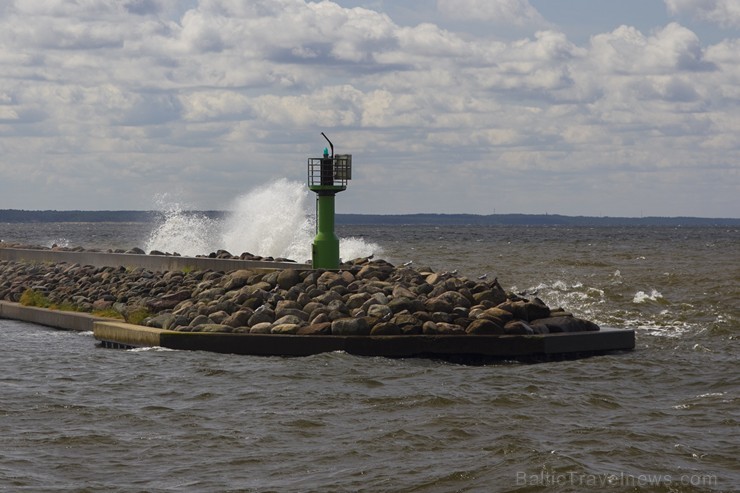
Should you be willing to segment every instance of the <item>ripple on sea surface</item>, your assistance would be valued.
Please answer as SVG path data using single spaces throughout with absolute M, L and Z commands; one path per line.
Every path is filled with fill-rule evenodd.
M 256 491 L 419 491 L 539 491 L 538 485 L 515 487 L 518 473 L 631 474 L 714 474 L 728 490 L 740 480 L 736 471 L 737 377 L 725 334 L 687 333 L 677 339 L 644 333 L 635 352 L 578 360 L 529 365 L 511 364 L 471 367 L 427 360 L 356 357 L 338 352 L 301 358 L 253 357 L 179 351 L 118 351 L 96 348 L 91 336 L 62 332 L 0 319 L 0 372 L 2 376 L 0 484 L 8 491 Z M 698 342 L 710 351 L 693 350 Z

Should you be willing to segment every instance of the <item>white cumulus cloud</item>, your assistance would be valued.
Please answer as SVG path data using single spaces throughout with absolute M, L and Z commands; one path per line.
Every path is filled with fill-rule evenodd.
M 736 0 L 664 0 L 669 10 L 672 14 L 687 14 L 719 25 L 726 28 L 740 28 L 740 3 Z

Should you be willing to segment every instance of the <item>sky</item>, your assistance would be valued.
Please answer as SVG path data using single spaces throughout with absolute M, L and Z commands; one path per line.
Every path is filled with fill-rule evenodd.
M 305 183 L 307 158 L 320 156 L 326 144 L 320 132 L 331 138 L 337 152 L 353 155 L 352 182 L 337 198 L 337 213 L 397 214 L 414 213 L 514 213 L 636 217 L 651 216 L 740 217 L 740 0 L 334 0 L 1 0 L 0 5 L 0 209 L 55 210 L 153 210 L 174 202 L 187 209 L 230 210 L 237 198 L 281 179 Z

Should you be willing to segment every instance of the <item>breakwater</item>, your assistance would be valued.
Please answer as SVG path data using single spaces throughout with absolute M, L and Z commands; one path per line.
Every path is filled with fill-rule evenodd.
M 436 272 L 430 267 L 395 266 L 384 260 L 361 258 L 345 263 L 335 272 L 286 261 L 238 260 L 226 251 L 208 256 L 210 269 L 197 268 L 201 259 L 155 254 L 70 251 L 38 248 L 1 248 L 0 253 L 0 299 L 17 305 L 4 305 L 0 316 L 14 317 L 54 326 L 63 310 L 83 313 L 78 325 L 94 327 L 95 336 L 109 347 L 156 345 L 173 348 L 270 355 L 305 355 L 339 350 L 361 355 L 420 356 L 474 355 L 499 358 L 562 354 L 580 355 L 634 347 L 634 332 L 610 329 L 603 331 L 595 323 L 572 315 L 562 307 L 548 307 L 542 300 L 505 292 L 496 278 L 471 280 L 452 272 Z M 173 258 L 182 263 L 178 269 L 170 269 Z M 143 267 L 157 264 L 168 269 L 154 270 Z M 24 305 L 34 312 L 20 315 Z M 94 260 L 99 266 L 74 260 Z M 66 321 L 58 327 L 69 328 Z
M 120 255 L 114 265 L 100 266 L 64 262 L 56 264 L 11 260 L 0 261 L 0 299 L 34 305 L 64 306 L 84 312 L 116 312 L 125 320 L 146 326 L 178 331 L 199 332 L 323 335 L 516 334 L 523 335 L 600 330 L 596 324 L 576 317 L 559 307 L 549 307 L 537 298 L 527 299 L 503 290 L 497 280 L 471 280 L 453 273 L 435 272 L 429 267 L 394 266 L 386 261 L 364 258 L 343 264 L 340 271 L 304 270 L 280 263 L 267 270 L 262 261 L 249 268 L 235 268 L 228 271 L 205 269 L 194 270 L 186 265 L 183 270 L 154 271 L 141 267 L 124 267 L 126 263 L 135 263 L 133 258 Z M 179 257 L 143 256 L 166 264 Z M 6 249 L 5 256 L 26 258 L 12 249 Z

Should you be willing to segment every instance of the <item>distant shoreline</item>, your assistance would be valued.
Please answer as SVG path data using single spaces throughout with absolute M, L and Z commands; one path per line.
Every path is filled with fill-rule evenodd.
M 570 216 L 555 214 L 496 214 L 492 215 L 419 213 L 415 214 L 384 215 L 378 214 L 336 214 L 336 222 L 340 225 L 432 225 L 519 226 L 668 226 L 672 227 L 709 226 L 721 226 L 740 227 L 740 218 L 661 217 L 655 216 L 635 218 L 631 217 L 608 217 Z M 0 213 L 0 223 L 48 223 L 71 222 L 156 222 L 164 219 L 164 213 L 157 211 L 58 211 L 54 210 L 38 211 L 3 209 Z M 191 213 L 213 218 L 223 217 L 228 213 L 224 211 L 192 211 Z

